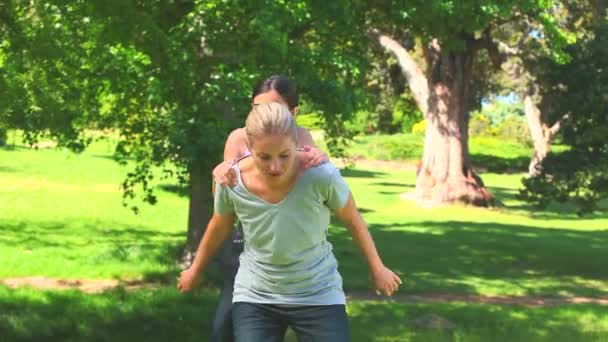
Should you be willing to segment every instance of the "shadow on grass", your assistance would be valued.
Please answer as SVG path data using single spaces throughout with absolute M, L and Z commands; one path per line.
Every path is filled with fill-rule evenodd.
M 11 144 L 12 145 L 7 145 L 0 147 L 0 151 L 5 151 L 9 152 L 16 151 L 34 151 L 37 149 L 34 149 L 28 146 L 23 145 L 19 145 Z
M 535 308 L 466 304 L 418 304 L 414 305 L 384 304 L 368 302 L 353 302 L 349 307 L 351 329 L 354 341 L 555 341 L 593 341 L 604 340 L 608 334 L 605 328 L 593 328 L 604 324 L 608 311 L 607 307 L 586 305 L 545 308 Z M 419 327 L 411 323 L 428 314 L 437 315 L 454 324 L 453 330 L 443 330 Z M 577 322 L 577 315 L 584 315 L 590 319 L 587 325 Z
M 372 171 L 366 170 L 354 169 L 350 168 L 352 169 L 341 169 L 340 172 L 343 177 L 356 178 L 372 178 L 383 175 L 384 173 L 385 172 L 377 171 Z
M 373 183 L 370 183 L 370 185 L 374 185 L 392 187 L 402 187 L 415 188 L 415 184 L 407 183 L 387 182 L 377 182 Z
M 186 237 L 186 232 L 166 232 L 140 227 L 126 227 L 110 223 L 99 222 L 82 225 L 71 225 L 60 222 L 37 222 L 33 227 L 31 222 L 0 221 L 0 247 L 5 246 L 27 251 L 44 251 L 44 255 L 59 258 L 52 263 L 61 263 L 69 260 L 73 265 L 108 264 L 108 263 L 161 265 L 166 271 L 147 271 L 144 266 L 142 272 L 144 280 L 159 283 L 165 283 L 174 279 L 179 272 L 176 262 L 181 255 Z M 33 255 L 28 262 L 49 262 L 46 260 L 39 260 Z
M 484 287 L 483 281 L 497 288 L 505 286 L 526 295 L 549 295 L 568 294 L 582 296 L 608 296 L 608 287 L 602 284 L 608 281 L 608 270 L 605 265 L 608 258 L 608 231 L 580 231 L 565 229 L 551 229 L 522 225 L 457 221 L 438 222 L 425 221 L 412 223 L 370 224 L 370 230 L 384 262 L 405 279 L 405 292 L 440 292 L 478 294 L 477 286 Z M 345 228 L 333 227 L 330 231 L 330 239 L 339 262 L 346 289 L 368 289 L 365 265 Z
M 582 218 L 587 219 L 604 219 L 608 218 L 608 210 L 604 208 L 591 214 L 580 217 L 577 213 L 577 209 L 574 203 L 564 203 L 552 202 L 549 206 L 542 208 L 532 203 L 525 202 L 519 198 L 519 190 L 510 188 L 492 186 L 487 187 L 504 208 L 512 210 L 520 210 L 527 211 L 531 217 L 538 219 L 578 220 Z M 518 204 L 506 204 L 507 201 L 515 202 Z M 607 207 L 606 203 L 602 203 L 602 207 Z
M 209 333 L 209 321 L 215 308 L 215 292 L 201 292 L 181 297 L 172 286 L 155 291 L 148 290 L 128 292 L 119 289 L 95 295 L 81 293 L 76 291 L 36 291 L 27 289 L 11 290 L 0 287 L 0 340 L 13 342 L 24 341 L 182 341 L 205 341 Z
M 165 183 L 160 185 L 159 184 L 158 188 L 164 191 L 174 194 L 178 195 L 180 197 L 188 197 L 189 195 L 189 191 L 188 187 L 184 185 L 170 184 Z
M 2 165 L 0 165 L 0 173 L 15 173 L 22 172 L 22 169 L 20 169 L 8 166 Z
M 14 342 L 37 341 L 148 341 L 152 342 L 179 341 L 207 341 L 209 333 L 209 323 L 216 305 L 217 292 L 208 290 L 180 296 L 172 286 L 154 290 L 143 290 L 128 292 L 119 289 L 97 294 L 86 294 L 75 291 L 36 291 L 28 289 L 9 290 L 0 286 L 0 340 Z M 606 335 L 605 318 L 608 313 L 608 308 L 588 305 L 574 305 L 562 307 L 531 308 L 456 303 L 452 304 L 403 304 L 351 301 L 348 305 L 352 342 L 387 341 L 452 341 L 456 340 L 494 341 L 594 341 Z M 411 322 L 427 314 L 439 315 L 456 325 L 453 330 L 437 330 L 415 327 Z
M 477 153 L 471 155 L 471 160 L 475 168 L 482 168 L 488 171 L 486 172 L 501 173 L 519 173 L 527 171 L 528 165 L 530 161 L 530 157 L 519 157 L 509 158 Z

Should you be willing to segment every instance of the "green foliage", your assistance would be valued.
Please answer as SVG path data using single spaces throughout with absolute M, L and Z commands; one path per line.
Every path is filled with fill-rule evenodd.
M 493 127 L 489 118 L 482 113 L 478 112 L 472 115 L 470 119 L 468 128 L 469 136 L 490 136 L 494 135 L 492 129 Z
M 356 158 L 360 158 L 378 160 L 415 160 L 421 157 L 423 144 L 423 140 L 420 135 L 404 134 L 382 135 L 377 134 L 375 135 L 359 136 L 355 137 L 353 145 L 351 148 L 351 155 Z
M 405 28 L 413 35 L 420 38 L 425 42 L 436 38 L 445 46 L 452 49 L 465 49 L 467 34 L 478 34 L 490 28 L 496 28 L 503 23 L 512 21 L 518 17 L 539 23 L 541 29 L 550 43 L 549 45 L 557 59 L 565 59 L 564 49 L 573 39 L 572 35 L 561 26 L 561 22 L 555 19 L 554 10 L 557 6 L 561 6 L 562 2 L 546 0 L 483 0 L 465 1 L 443 0 L 417 0 L 408 2 L 406 7 L 401 1 L 383 1 L 379 3 L 373 2 L 373 8 L 369 10 L 377 19 L 373 24 L 387 32 L 392 32 L 394 28 L 401 30 Z
M 411 131 L 412 134 L 423 135 L 425 134 L 427 125 L 426 120 L 423 119 L 413 125 Z
M 469 135 L 472 137 L 480 136 L 481 137 L 493 137 L 515 142 L 530 147 L 532 143 L 528 125 L 524 118 L 519 116 L 509 116 L 502 120 L 497 124 L 493 124 L 490 118 L 483 113 L 477 112 L 472 115 L 472 116 L 469 122 Z
M 374 121 L 370 120 L 370 113 L 366 110 L 358 110 L 346 124 L 346 128 L 355 135 L 360 135 L 371 134 L 377 129 L 377 125 Z
M 469 135 L 473 137 L 478 136 L 494 137 L 510 141 L 518 142 L 520 144 L 531 146 L 532 142 L 530 136 L 529 128 L 525 116 L 523 106 L 521 102 L 508 102 L 503 100 L 493 99 L 492 101 L 483 106 L 481 110 L 473 112 L 469 122 Z
M 500 124 L 504 121 L 514 117 L 517 118 L 523 118 L 525 114 L 523 106 L 522 101 L 518 99 L 514 102 L 510 102 L 506 100 L 493 99 L 492 101 L 485 105 L 482 109 L 483 114 L 489 119 L 491 125 L 496 126 Z
M 191 170 L 210 170 L 220 159 L 225 137 L 231 129 L 241 125 L 250 105 L 249 94 L 254 83 L 271 74 L 287 74 L 297 81 L 304 98 L 323 116 L 323 122 L 329 134 L 328 146 L 338 156 L 341 152 L 341 141 L 348 138 L 343 127 L 354 107 L 353 87 L 365 66 L 360 56 L 354 53 L 365 38 L 353 37 L 349 30 L 353 26 L 348 2 L 314 3 L 302 1 L 291 3 L 268 1 L 265 5 L 225 1 L 181 1 L 106 0 L 81 2 L 11 1 L 0 3 L 0 32 L 4 33 L 0 42 L 0 91 L 4 95 L 0 101 L 0 121 L 24 130 L 28 139 L 33 142 L 43 134 L 50 134 L 72 149 L 82 151 L 91 141 L 83 133 L 90 128 L 116 128 L 120 133 L 115 158 L 121 162 L 132 160 L 135 164 L 123 183 L 126 201 L 141 192 L 145 201 L 154 203 L 156 199 L 149 184 L 154 176 L 152 168 L 169 164 L 177 166 L 166 170 L 168 175 L 185 183 Z M 316 21 L 331 14 L 341 16 L 327 21 Z
M 568 117 L 561 130 L 564 143 L 572 149 L 567 153 L 551 156 L 544 161 L 542 173 L 536 177 L 523 181 L 527 189 L 521 193 L 525 199 L 545 206 L 553 200 L 577 202 L 581 214 L 589 213 L 598 208 L 598 203 L 608 197 L 608 144 L 605 135 L 608 130 L 608 118 L 606 110 L 608 106 L 607 88 L 608 80 L 608 23 L 605 19 L 597 25 L 591 38 L 586 41 L 582 41 L 569 49 L 570 54 L 576 57 L 568 64 L 560 65 L 544 60 L 545 66 L 538 75 L 543 85 L 543 100 L 551 110 L 553 121 L 568 113 Z
M 423 120 L 423 115 L 417 107 L 413 99 L 412 95 L 408 92 L 404 92 L 397 100 L 394 107 L 393 114 L 393 124 L 400 126 L 400 132 L 405 133 L 411 132 L 414 125 L 422 120 Z
M 0 121 L 0 147 L 1 147 L 7 144 L 8 134 L 8 127 Z
M 347 129 L 355 135 L 386 133 L 407 133 L 411 131 L 413 126 L 423 119 L 422 113 L 417 109 L 409 92 L 405 92 L 394 100 L 390 100 L 394 106 L 389 110 L 382 104 L 376 105 L 375 110 L 370 111 L 366 110 L 358 110 L 355 114 L 346 124 Z
M 297 125 L 305 128 L 310 131 L 315 130 L 319 130 L 323 128 L 323 120 L 321 116 L 317 114 L 300 114 L 296 116 Z

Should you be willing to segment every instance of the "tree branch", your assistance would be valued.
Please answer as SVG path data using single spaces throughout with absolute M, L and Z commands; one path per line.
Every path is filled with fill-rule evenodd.
M 429 96 L 428 81 L 424 74 L 417 64 L 405 48 L 400 44 L 389 36 L 381 34 L 377 29 L 370 29 L 368 32 L 369 37 L 373 40 L 377 40 L 386 51 L 394 54 L 398 61 L 402 71 L 412 92 L 414 99 L 422 112 L 425 113 L 428 111 L 428 98 Z
M 499 41 L 497 43 L 500 50 L 502 51 L 501 54 L 505 59 L 509 57 L 518 56 L 522 56 L 522 50 L 525 44 L 530 36 L 531 29 L 527 28 L 522 34 L 516 45 L 513 47 L 503 42 Z
M 553 125 L 549 130 L 549 133 L 553 136 L 559 132 L 563 123 L 570 118 L 570 113 L 566 114 L 556 121 Z
M 486 49 L 493 65 L 496 69 L 500 69 L 502 65 L 506 58 L 500 52 L 497 44 L 493 40 L 491 36 L 490 30 L 488 27 L 483 33 L 481 38 L 476 39 L 473 43 L 475 49 Z

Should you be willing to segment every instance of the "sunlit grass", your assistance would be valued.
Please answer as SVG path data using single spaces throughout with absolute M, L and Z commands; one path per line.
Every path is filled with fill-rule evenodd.
M 74 292 L 50 292 L 27 289 L 9 290 L 0 287 L 0 341 L 67 340 L 71 341 L 204 340 L 218 292 L 208 289 L 192 296 L 180 297 L 173 287 L 178 271 L 175 260 L 185 240 L 188 200 L 166 182 L 158 184 L 159 203 L 155 206 L 142 205 L 139 216 L 122 206 L 120 183 L 128 169 L 111 160 L 111 141 L 101 141 L 80 155 L 56 149 L 33 150 L 22 147 L 0 149 L 0 278 L 35 276 L 62 278 L 162 279 L 168 284 L 158 290 L 118 291 L 95 295 Z M 343 171 L 386 264 L 400 274 L 405 282 L 401 291 L 406 294 L 439 293 L 490 295 L 579 296 L 608 296 L 608 215 L 604 212 L 579 219 L 571 206 L 553 206 L 542 212 L 516 198 L 522 174 L 485 173 L 481 176 L 502 205 L 494 209 L 455 206 L 429 209 L 400 198 L 402 193 L 412 191 L 415 183 L 414 172 L 354 169 Z M 449 341 L 554 340 L 583 341 L 608 340 L 608 313 L 604 306 L 574 305 L 546 308 L 531 308 L 470 304 L 402 304 L 390 302 L 361 302 L 353 299 L 349 306 L 354 341 Z M 368 273 L 357 249 L 344 228 L 336 224 L 329 228 L 347 291 L 368 291 Z M 412 326 L 410 321 L 428 313 L 439 315 L 455 323 L 455 330 L 437 331 Z

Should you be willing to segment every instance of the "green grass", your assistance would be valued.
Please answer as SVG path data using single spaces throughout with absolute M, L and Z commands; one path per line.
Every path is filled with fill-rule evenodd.
M 92 146 L 91 150 L 79 156 L 60 150 L 32 150 L 19 147 L 0 150 L 0 230 L 0 254 L 2 258 L 0 278 L 33 275 L 43 275 L 51 277 L 115 278 L 139 278 L 175 272 L 174 258 L 183 242 L 185 228 L 187 220 L 187 203 L 184 198 L 169 192 L 162 192 L 162 204 L 154 207 L 142 205 L 139 216 L 122 206 L 120 183 L 127 169 L 110 160 L 108 144 L 101 142 Z
M 493 210 L 470 207 L 456 206 L 437 209 L 423 209 L 410 202 L 399 200 L 399 195 L 414 188 L 414 176 L 411 172 L 355 171 L 345 173 L 377 244 L 387 264 L 397 270 L 406 281 L 405 288 L 407 292 L 452 292 L 491 295 L 608 295 L 608 269 L 604 266 L 608 256 L 608 215 L 601 213 L 581 219 L 574 213 L 574 208 L 559 207 L 540 212 L 514 198 L 521 175 L 483 174 L 485 182 L 505 206 Z M 347 287 L 365 288 L 366 280 L 361 274 L 361 261 L 345 229 L 337 226 L 331 232 Z
M 119 290 L 97 295 L 68 292 L 0 289 L 0 341 L 64 340 L 68 341 L 143 340 L 204 340 L 209 319 L 215 305 L 216 291 L 206 290 L 191 296 L 180 297 L 173 288 L 178 271 L 174 261 L 185 241 L 188 199 L 168 190 L 169 183 L 158 183 L 159 205 L 142 207 L 139 216 L 121 206 L 120 182 L 127 169 L 111 161 L 111 142 L 98 142 L 83 154 L 77 155 L 54 149 L 36 151 L 20 147 L 0 149 L 0 278 L 31 276 L 74 278 L 163 279 L 168 285 L 158 290 L 142 290 L 126 293 Z M 385 263 L 399 273 L 405 281 L 402 293 L 431 293 L 446 292 L 458 294 L 566 296 L 608 296 L 608 213 L 602 212 L 580 219 L 570 206 L 554 206 L 541 212 L 515 198 L 522 175 L 486 173 L 481 177 L 504 206 L 491 210 L 460 206 L 425 210 L 399 198 L 400 193 L 414 190 L 413 172 L 353 169 L 343 172 L 367 221 Z M 354 341 L 422 341 L 555 340 L 558 335 L 574 341 L 608 340 L 608 308 L 589 305 L 574 305 L 533 309 L 518 307 L 464 304 L 409 304 L 351 301 L 349 307 Z M 347 290 L 368 290 L 368 275 L 359 253 L 344 228 L 332 224 L 330 235 Z M 453 332 L 439 332 L 412 327 L 407 322 L 425 313 L 435 313 L 452 321 L 457 327 Z
M 13 342 L 32 341 L 203 341 L 209 329 L 206 319 L 211 316 L 216 303 L 217 292 L 212 290 L 202 291 L 183 296 L 168 288 L 153 291 L 143 290 L 129 293 L 119 289 L 99 294 L 85 294 L 75 291 L 36 291 L 29 289 L 7 290 L 0 287 L 0 340 Z M 350 303 L 348 309 L 353 342 L 389 341 L 608 341 L 608 308 L 589 305 L 573 305 L 556 307 L 532 308 L 458 303 L 446 304 L 401 304 L 386 302 L 359 301 Z M 438 315 L 456 325 L 452 330 L 436 330 L 415 325 L 413 321 L 429 314 Z

